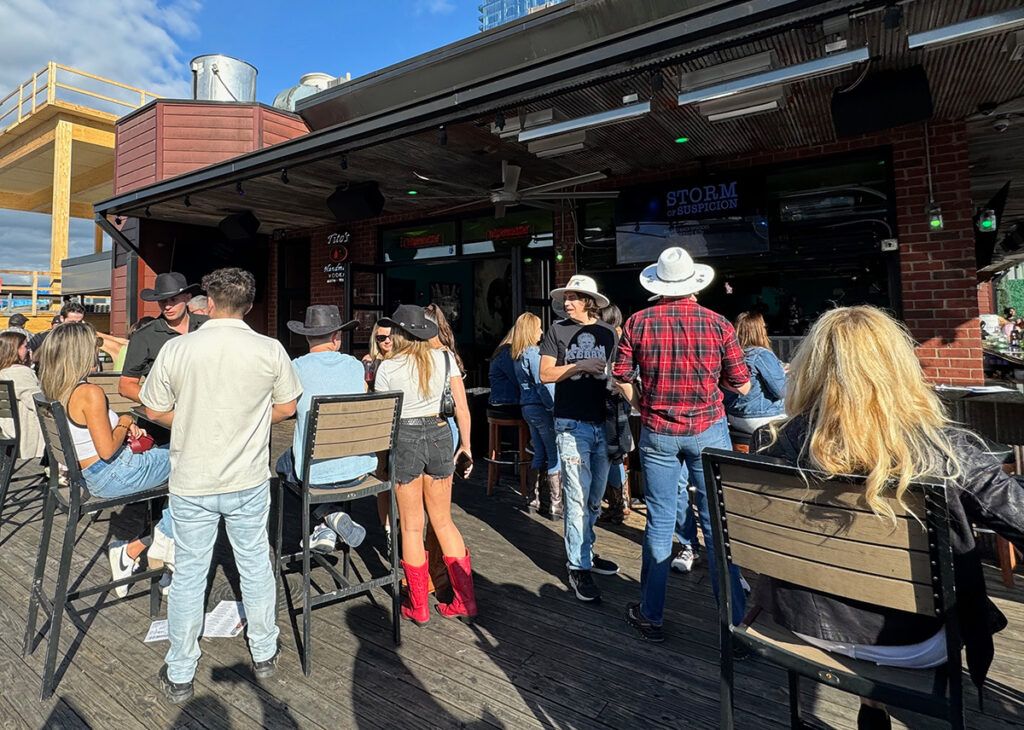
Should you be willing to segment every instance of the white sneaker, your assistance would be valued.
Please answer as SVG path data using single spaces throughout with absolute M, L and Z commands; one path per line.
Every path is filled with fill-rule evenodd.
M 748 595 L 751 591 L 751 586 L 744 577 L 740 574 L 740 581 L 743 591 Z
M 159 528 L 155 528 L 153 532 L 151 545 L 150 545 L 147 556 L 149 567 L 157 569 L 162 567 L 166 567 L 170 570 L 174 571 L 175 555 L 175 545 L 174 541 L 163 533 Z
M 168 596 L 172 579 L 172 574 L 165 572 L 161 577 L 159 584 L 159 589 L 162 596 Z
M 311 551 L 321 553 L 330 553 L 336 548 L 337 536 L 335 532 L 324 524 L 320 524 L 314 530 L 309 538 Z M 300 549 L 304 546 L 300 540 Z
M 671 565 L 672 569 L 682 573 L 689 573 L 697 559 L 697 554 L 690 545 L 684 545 L 679 554 L 672 560 Z
M 138 561 L 127 557 L 127 541 L 114 541 L 108 547 L 108 558 L 111 568 L 112 580 L 118 580 L 130 577 L 135 571 Z M 128 584 L 113 588 L 116 598 L 123 598 L 128 595 L 129 588 Z

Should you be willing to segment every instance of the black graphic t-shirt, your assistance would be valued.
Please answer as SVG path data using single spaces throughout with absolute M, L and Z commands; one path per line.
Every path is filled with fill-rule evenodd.
M 608 362 L 614 355 L 617 340 L 615 329 L 601 321 L 588 325 L 582 325 L 570 319 L 564 319 L 551 325 L 540 346 L 540 355 L 554 357 L 558 366 L 565 365 L 588 359 L 599 359 Z M 555 389 L 554 417 L 598 423 L 603 423 L 606 416 L 606 378 L 599 378 L 580 372 L 557 383 Z

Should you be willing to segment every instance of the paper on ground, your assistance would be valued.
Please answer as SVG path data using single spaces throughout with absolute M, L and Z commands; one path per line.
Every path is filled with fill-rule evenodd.
M 212 611 L 205 614 L 202 638 L 230 638 L 240 634 L 245 625 L 244 608 L 241 602 L 233 601 L 221 601 Z M 144 640 L 147 643 L 168 640 L 168 631 L 167 620 L 153 621 Z

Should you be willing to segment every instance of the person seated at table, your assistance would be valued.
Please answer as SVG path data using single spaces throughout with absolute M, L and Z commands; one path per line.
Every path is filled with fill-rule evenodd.
M 307 308 L 304 321 L 287 321 L 288 329 L 306 338 L 310 353 L 293 360 L 292 366 L 303 390 L 296 407 L 296 420 L 292 447 L 280 455 L 276 469 L 281 476 L 295 482 L 303 476 L 307 417 L 313 397 L 323 395 L 361 394 L 367 391 L 363 365 L 352 356 L 342 352 L 342 334 L 359 326 L 356 320 L 343 322 L 337 305 L 314 305 Z M 358 547 L 365 537 L 365 528 L 358 524 L 336 504 L 319 504 L 313 514 L 320 520 L 309 537 L 311 551 L 331 553 L 340 539 L 352 547 Z M 309 466 L 309 483 L 324 488 L 343 488 L 357 483 L 377 469 L 377 456 L 371 454 L 317 460 Z
M 977 437 L 951 423 L 936 393 L 925 379 L 909 333 L 889 315 L 869 305 L 835 309 L 819 317 L 794 357 L 786 400 L 787 420 L 760 428 L 754 435 L 754 451 L 830 475 L 865 474 L 865 500 L 880 519 L 895 523 L 895 516 L 883 497 L 902 499 L 910 482 L 939 479 L 947 484 L 958 608 L 970 675 L 980 688 L 993 656 L 992 635 L 1007 625 L 1004 617 L 989 600 L 971 524 L 989 528 L 1024 548 L 1024 482 L 1003 472 L 1002 466 Z M 888 666 L 925 669 L 944 664 L 947 654 L 942 619 L 866 604 L 764 578 L 755 589 L 753 603 L 770 611 L 775 621 L 819 648 Z M 864 705 L 858 727 L 890 727 L 884 707 Z
M 51 330 L 38 353 L 41 389 L 47 399 L 60 402 L 66 411 L 69 431 L 86 486 L 92 495 L 102 498 L 117 498 L 147 491 L 167 482 L 170 471 L 168 448 L 153 448 L 135 454 L 126 441 L 140 438 L 146 432 L 137 426 L 129 413 L 119 416 L 112 411 L 102 387 L 85 381 L 95 366 L 95 330 L 86 322 L 66 322 Z M 112 541 L 107 548 L 113 580 L 130 577 L 147 545 L 140 537 L 131 541 Z M 155 529 L 148 559 L 151 568 L 173 563 L 173 536 L 170 512 L 165 509 Z M 127 596 L 128 586 L 114 588 L 117 597 Z
M 36 412 L 34 396 L 41 392 L 39 381 L 31 366 L 31 362 L 26 335 L 12 329 L 0 333 L 0 380 L 7 380 L 13 383 L 18 412 L 19 434 L 18 457 L 22 459 L 37 459 L 43 456 L 45 446 Z M 14 424 L 13 418 L 2 418 L 0 422 L 0 432 L 10 434 Z
M 737 339 L 744 352 L 744 360 L 750 371 L 750 390 L 744 395 L 723 387 L 723 400 L 730 426 L 745 433 L 752 433 L 759 427 L 785 416 L 783 399 L 786 391 L 786 374 L 782 363 L 772 350 L 764 318 L 760 312 L 750 311 L 740 314 L 735 323 Z

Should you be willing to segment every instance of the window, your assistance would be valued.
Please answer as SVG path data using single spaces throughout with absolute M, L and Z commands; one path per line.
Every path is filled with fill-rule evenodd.
M 466 255 L 506 251 L 517 245 L 525 245 L 529 249 L 553 247 L 553 224 L 551 215 L 548 211 L 532 210 L 509 213 L 501 219 L 487 217 L 468 219 L 461 222 L 462 236 L 462 254 Z
M 383 231 L 383 249 L 385 262 L 403 262 L 451 256 L 456 255 L 456 222 L 441 223 L 387 230 Z

